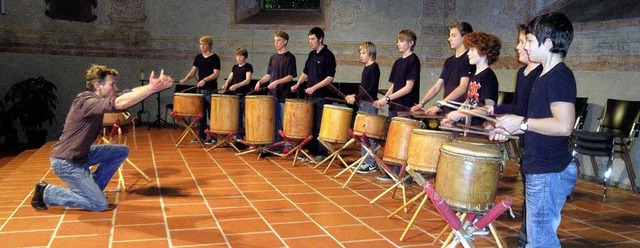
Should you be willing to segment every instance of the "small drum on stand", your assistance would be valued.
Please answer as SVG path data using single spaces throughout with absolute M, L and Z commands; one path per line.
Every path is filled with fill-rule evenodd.
M 125 125 L 130 123 L 131 121 L 129 112 L 118 112 L 116 113 L 104 113 L 103 122 L 103 126 L 112 126 L 117 122 L 115 121 L 119 121 L 119 125 Z
M 245 138 L 246 142 L 256 145 L 272 144 L 274 142 L 275 116 L 275 99 L 273 96 L 255 95 L 246 96 L 245 103 L 245 115 L 246 123 Z
M 211 96 L 211 106 L 210 129 L 213 133 L 220 134 L 227 134 L 237 132 L 238 127 L 239 113 L 239 99 L 237 95 L 227 95 L 215 94 Z
M 455 134 L 451 132 L 422 129 L 414 129 L 408 144 L 408 151 L 407 166 L 418 172 L 424 172 L 435 173 L 437 168 L 438 162 L 440 155 L 440 149 L 442 145 L 449 143 L 454 139 Z
M 284 109 L 283 131 L 286 135 L 288 137 L 292 139 L 304 139 L 312 133 L 313 117 L 313 102 L 311 101 L 299 99 L 286 99 Z
M 348 131 L 352 117 L 353 110 L 350 108 L 327 104 L 323 105 L 323 110 L 319 137 L 328 142 L 335 143 L 344 143 L 348 140 L 349 136 Z
M 388 126 L 387 117 L 381 115 L 373 114 L 361 111 L 358 111 L 355 120 L 354 124 L 353 129 L 355 135 L 362 135 L 363 133 L 367 135 L 367 137 L 376 139 L 380 140 L 384 139 Z
M 391 121 L 387 135 L 387 139 L 384 150 L 383 161 L 398 165 L 399 165 L 407 161 L 409 139 L 411 136 L 414 129 L 424 128 L 425 124 L 419 121 L 401 117 L 394 117 Z
M 203 94 L 189 93 L 174 93 L 174 112 L 181 116 L 195 116 L 203 111 L 203 100 L 202 98 Z
M 483 214 L 487 212 L 493 205 L 497 191 L 499 171 L 500 166 L 503 160 L 501 152 L 491 148 L 469 144 L 451 142 L 442 146 L 436 174 L 435 187 L 437 191 L 447 202 L 454 210 L 470 213 Z

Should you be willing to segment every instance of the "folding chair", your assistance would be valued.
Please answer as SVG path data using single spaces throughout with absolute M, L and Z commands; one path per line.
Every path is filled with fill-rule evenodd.
M 590 157 L 593 170 L 596 178 L 600 178 L 597 163 L 595 159 L 596 156 L 606 156 L 608 159 L 605 169 L 603 181 L 603 201 L 606 201 L 607 185 L 612 173 L 612 166 L 616 153 L 620 154 L 626 167 L 628 176 L 633 193 L 637 194 L 636 178 L 632 162 L 630 158 L 629 151 L 638 135 L 640 112 L 640 101 L 630 101 L 611 99 L 607 99 L 607 103 L 604 107 L 601 117 L 599 119 L 599 124 L 595 132 L 577 130 L 573 132 L 572 136 L 573 150 L 573 156 L 577 160 L 579 154 L 585 155 Z

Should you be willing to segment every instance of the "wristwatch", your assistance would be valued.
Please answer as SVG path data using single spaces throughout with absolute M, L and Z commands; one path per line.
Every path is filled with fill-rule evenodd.
M 386 96 L 385 100 L 388 102 L 392 101 L 390 100 L 392 99 L 388 96 Z
M 528 130 L 528 117 L 525 117 L 521 122 L 519 125 L 520 130 L 524 131 Z

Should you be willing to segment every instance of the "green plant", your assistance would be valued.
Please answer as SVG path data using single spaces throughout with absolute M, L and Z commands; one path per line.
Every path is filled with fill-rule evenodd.
M 57 99 L 57 88 L 55 84 L 41 77 L 37 78 L 30 78 L 13 84 L 4 97 L 5 104 L 8 106 L 7 111 L 14 120 L 17 119 L 20 127 L 27 132 L 42 129 L 46 122 L 51 125 L 57 121 L 55 114 L 56 109 L 58 104 Z

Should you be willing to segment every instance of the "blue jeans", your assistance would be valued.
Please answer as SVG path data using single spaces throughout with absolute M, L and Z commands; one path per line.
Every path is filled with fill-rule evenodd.
M 284 107 L 284 102 L 281 103 L 276 100 L 275 105 L 275 126 L 274 139 L 274 143 L 284 140 L 281 137 L 278 132 L 279 130 L 283 130 Z
M 244 139 L 245 130 L 245 124 L 244 126 L 245 118 L 245 95 L 238 95 L 239 99 L 239 111 L 238 130 L 235 137 L 238 139 Z
M 198 135 L 203 141 L 205 140 L 207 136 L 205 132 L 209 127 L 208 124 L 208 120 L 210 116 L 211 102 L 211 95 L 213 94 L 213 90 L 209 89 L 200 89 L 199 88 L 198 93 L 202 94 L 203 104 L 202 117 L 199 121 L 199 131 Z
M 372 114 L 377 114 L 378 110 L 377 108 L 373 107 L 372 103 L 368 102 L 363 102 L 359 104 L 359 111 L 360 111 Z M 373 157 L 369 155 L 365 159 L 364 163 L 371 165 L 375 165 L 376 163 Z M 371 152 L 375 152 L 377 145 L 378 147 L 377 141 L 376 143 L 374 139 L 369 138 L 369 142 L 371 146 Z M 363 148 L 361 148 L 361 155 L 365 155 L 367 151 Z
M 53 185 L 46 188 L 44 192 L 44 201 L 47 205 L 54 206 L 64 206 L 80 208 L 92 211 L 104 211 L 108 206 L 108 202 L 103 193 L 103 191 L 124 160 L 129 156 L 129 147 L 122 145 L 92 145 L 89 151 L 89 159 L 86 163 L 80 164 L 75 164 L 63 159 L 52 157 L 51 159 L 52 168 L 58 177 L 64 181 L 69 187 L 69 189 Z M 100 166 L 91 174 L 89 167 L 96 164 Z
M 526 226 L 527 248 L 538 247 L 560 247 L 557 230 L 561 220 L 561 211 L 566 200 L 566 198 L 572 191 L 577 179 L 577 169 L 575 161 L 571 161 L 565 170 L 557 173 L 535 174 L 525 174 L 526 179 L 525 184 L 526 210 Z

